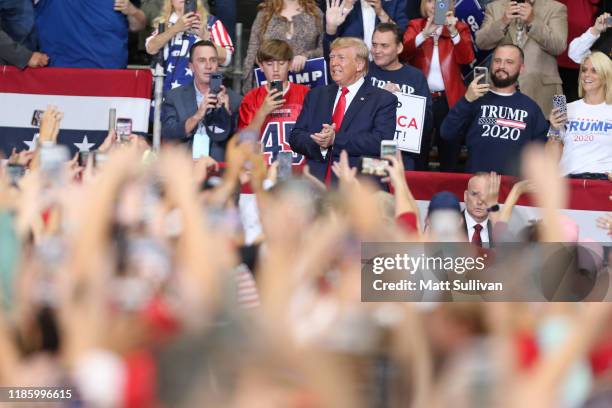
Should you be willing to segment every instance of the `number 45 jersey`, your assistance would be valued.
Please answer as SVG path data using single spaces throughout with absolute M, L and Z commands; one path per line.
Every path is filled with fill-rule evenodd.
M 288 139 L 290 133 L 301 111 L 305 97 L 310 89 L 306 86 L 289 82 L 289 86 L 284 95 L 285 103 L 279 108 L 269 114 L 260 130 L 260 138 L 263 155 L 269 165 L 275 161 L 279 152 L 284 151 L 288 151 L 293 153 L 293 165 L 303 165 L 305 161 L 302 155 L 292 152 Z M 247 127 L 251 122 L 268 94 L 267 87 L 263 85 L 248 92 L 243 99 L 239 110 L 238 127 L 240 129 Z

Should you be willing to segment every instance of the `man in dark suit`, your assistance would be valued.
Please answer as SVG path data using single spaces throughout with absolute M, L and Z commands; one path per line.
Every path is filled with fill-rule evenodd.
M 289 137 L 289 142 L 293 151 L 302 154 L 306 157 L 312 174 L 329 184 L 333 176 L 331 169 L 332 163 L 338 160 L 342 150 L 347 150 L 350 167 L 358 167 L 361 156 L 380 156 L 380 145 L 382 140 L 393 140 L 395 132 L 397 97 L 391 93 L 372 86 L 364 80 L 368 65 L 368 48 L 361 39 L 350 37 L 335 39 L 331 46 L 330 61 L 331 76 L 335 84 L 312 89 L 307 95 L 300 115 Z
M 218 55 L 215 45 L 209 41 L 197 41 L 191 46 L 189 69 L 193 72 L 194 82 L 171 90 L 167 93 L 162 106 L 162 139 L 167 140 L 175 140 L 189 145 L 194 159 L 204 156 L 209 156 L 218 161 L 224 161 L 225 147 L 229 138 L 237 127 L 238 110 L 241 102 L 241 97 L 233 91 L 222 86 L 217 94 L 210 90 L 211 74 L 216 73 L 218 69 Z
M 493 229 L 491 221 L 489 219 L 489 213 L 495 211 L 499 211 L 499 205 L 496 203 L 489 206 L 486 202 L 486 196 L 490 181 L 490 177 L 489 173 L 478 173 L 469 179 L 467 187 L 464 193 L 465 210 L 463 213 L 468 240 L 477 245 L 487 247 L 491 247 L 493 243 Z

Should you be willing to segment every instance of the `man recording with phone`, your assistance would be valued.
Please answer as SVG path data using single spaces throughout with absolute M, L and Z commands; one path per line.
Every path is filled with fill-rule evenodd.
M 552 109 L 552 95 L 563 93 L 556 57 L 564 52 L 567 46 L 567 38 L 568 30 L 566 6 L 557 1 L 551 0 L 497 0 L 487 5 L 484 20 L 480 29 L 476 34 L 476 44 L 480 49 L 489 50 L 503 44 L 513 44 L 522 49 L 525 56 L 525 68 L 519 78 L 521 92 L 535 100 L 546 116 Z
M 492 56 L 489 78 L 484 78 L 484 75 L 477 75 L 469 86 L 466 93 L 449 112 L 441 126 L 441 137 L 448 140 L 457 139 L 465 135 L 468 152 L 467 172 L 473 173 L 494 171 L 499 174 L 518 175 L 520 157 L 523 147 L 532 141 L 547 142 L 548 123 L 541 110 L 532 99 L 518 90 L 517 83 L 519 76 L 525 69 L 523 52 L 519 47 L 510 44 L 497 47 Z
M 209 156 L 218 161 L 224 161 L 226 143 L 236 128 L 237 122 L 237 114 L 241 99 L 239 95 L 230 89 L 226 89 L 221 83 L 222 78 L 218 72 L 218 56 L 216 46 L 210 41 L 201 40 L 191 46 L 189 58 L 189 68 L 193 73 L 194 78 L 193 82 L 174 89 L 167 93 L 162 106 L 162 139 L 167 140 L 173 140 L 190 145 L 194 159 L 204 156 Z
M 264 41 L 257 52 L 257 64 L 264 74 L 267 83 L 252 90 L 246 94 L 240 106 L 238 120 L 238 129 L 249 128 L 260 134 L 263 152 L 270 165 L 282 151 L 291 151 L 289 144 L 288 137 L 302 109 L 304 99 L 310 88 L 306 86 L 289 82 L 288 74 L 293 56 L 293 51 L 290 45 L 282 40 L 273 39 Z M 293 154 L 293 164 L 297 165 L 302 163 L 304 156 Z

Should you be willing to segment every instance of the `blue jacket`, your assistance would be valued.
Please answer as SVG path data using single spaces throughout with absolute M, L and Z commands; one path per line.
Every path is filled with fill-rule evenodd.
M 193 116 L 198 109 L 194 84 L 192 82 L 167 92 L 163 102 L 161 115 L 162 125 L 162 140 L 174 140 L 191 145 L 193 141 L 193 135 L 196 131 L 197 127 L 188 135 L 185 131 L 185 123 L 189 117 Z M 218 161 L 225 161 L 225 146 L 237 127 L 238 112 L 241 101 L 241 97 L 231 89 L 227 89 L 229 97 L 231 115 L 225 108 L 219 108 L 206 115 L 203 120 L 208 135 L 210 139 L 210 157 Z
M 393 140 L 395 134 L 397 97 L 391 93 L 372 86 L 365 81 L 355 96 L 344 115 L 341 127 L 336 133 L 334 144 L 327 154 L 332 154 L 333 161 L 338 161 L 341 150 L 346 150 L 349 156 L 350 167 L 359 167 L 361 157 L 366 156 L 379 157 L 381 140 Z M 314 142 L 310 135 L 321 131 L 323 124 L 331 124 L 334 104 L 338 89 L 337 85 L 333 84 L 323 87 L 313 88 L 306 96 L 301 113 L 289 137 L 289 142 L 293 151 L 304 155 L 310 168 L 311 173 L 320 180 L 325 179 L 328 162 L 323 156 L 319 145 Z

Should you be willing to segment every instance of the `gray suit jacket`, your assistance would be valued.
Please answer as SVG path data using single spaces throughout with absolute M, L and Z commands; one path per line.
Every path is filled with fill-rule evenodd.
M 31 57 L 33 52 L 22 45 L 15 41 L 6 33 L 0 28 L 0 65 L 11 65 L 23 69 L 26 67 Z
M 556 57 L 566 49 L 568 27 L 566 6 L 556 1 L 550 0 L 536 0 L 533 6 L 535 17 L 523 48 L 525 55 L 525 68 L 519 79 L 520 91 L 532 98 L 540 107 L 547 118 L 552 108 L 552 95 L 563 93 L 562 88 L 562 81 L 559 74 Z M 507 31 L 504 31 L 504 25 L 501 20 L 504 14 L 505 7 L 510 0 L 497 0 L 487 5 L 485 17 L 480 29 L 476 34 L 476 45 L 482 49 L 493 49 L 499 45 L 513 43 L 517 32 L 515 22 L 510 24 Z
M 197 127 L 188 135 L 185 131 L 185 123 L 197 110 L 196 92 L 192 82 L 167 92 L 162 105 L 162 140 L 174 140 L 191 146 Z M 231 114 L 223 108 L 215 109 L 203 119 L 205 128 L 210 139 L 210 156 L 217 161 L 225 161 L 225 145 L 237 127 L 238 112 L 242 97 L 231 89 L 227 89 L 229 97 Z

